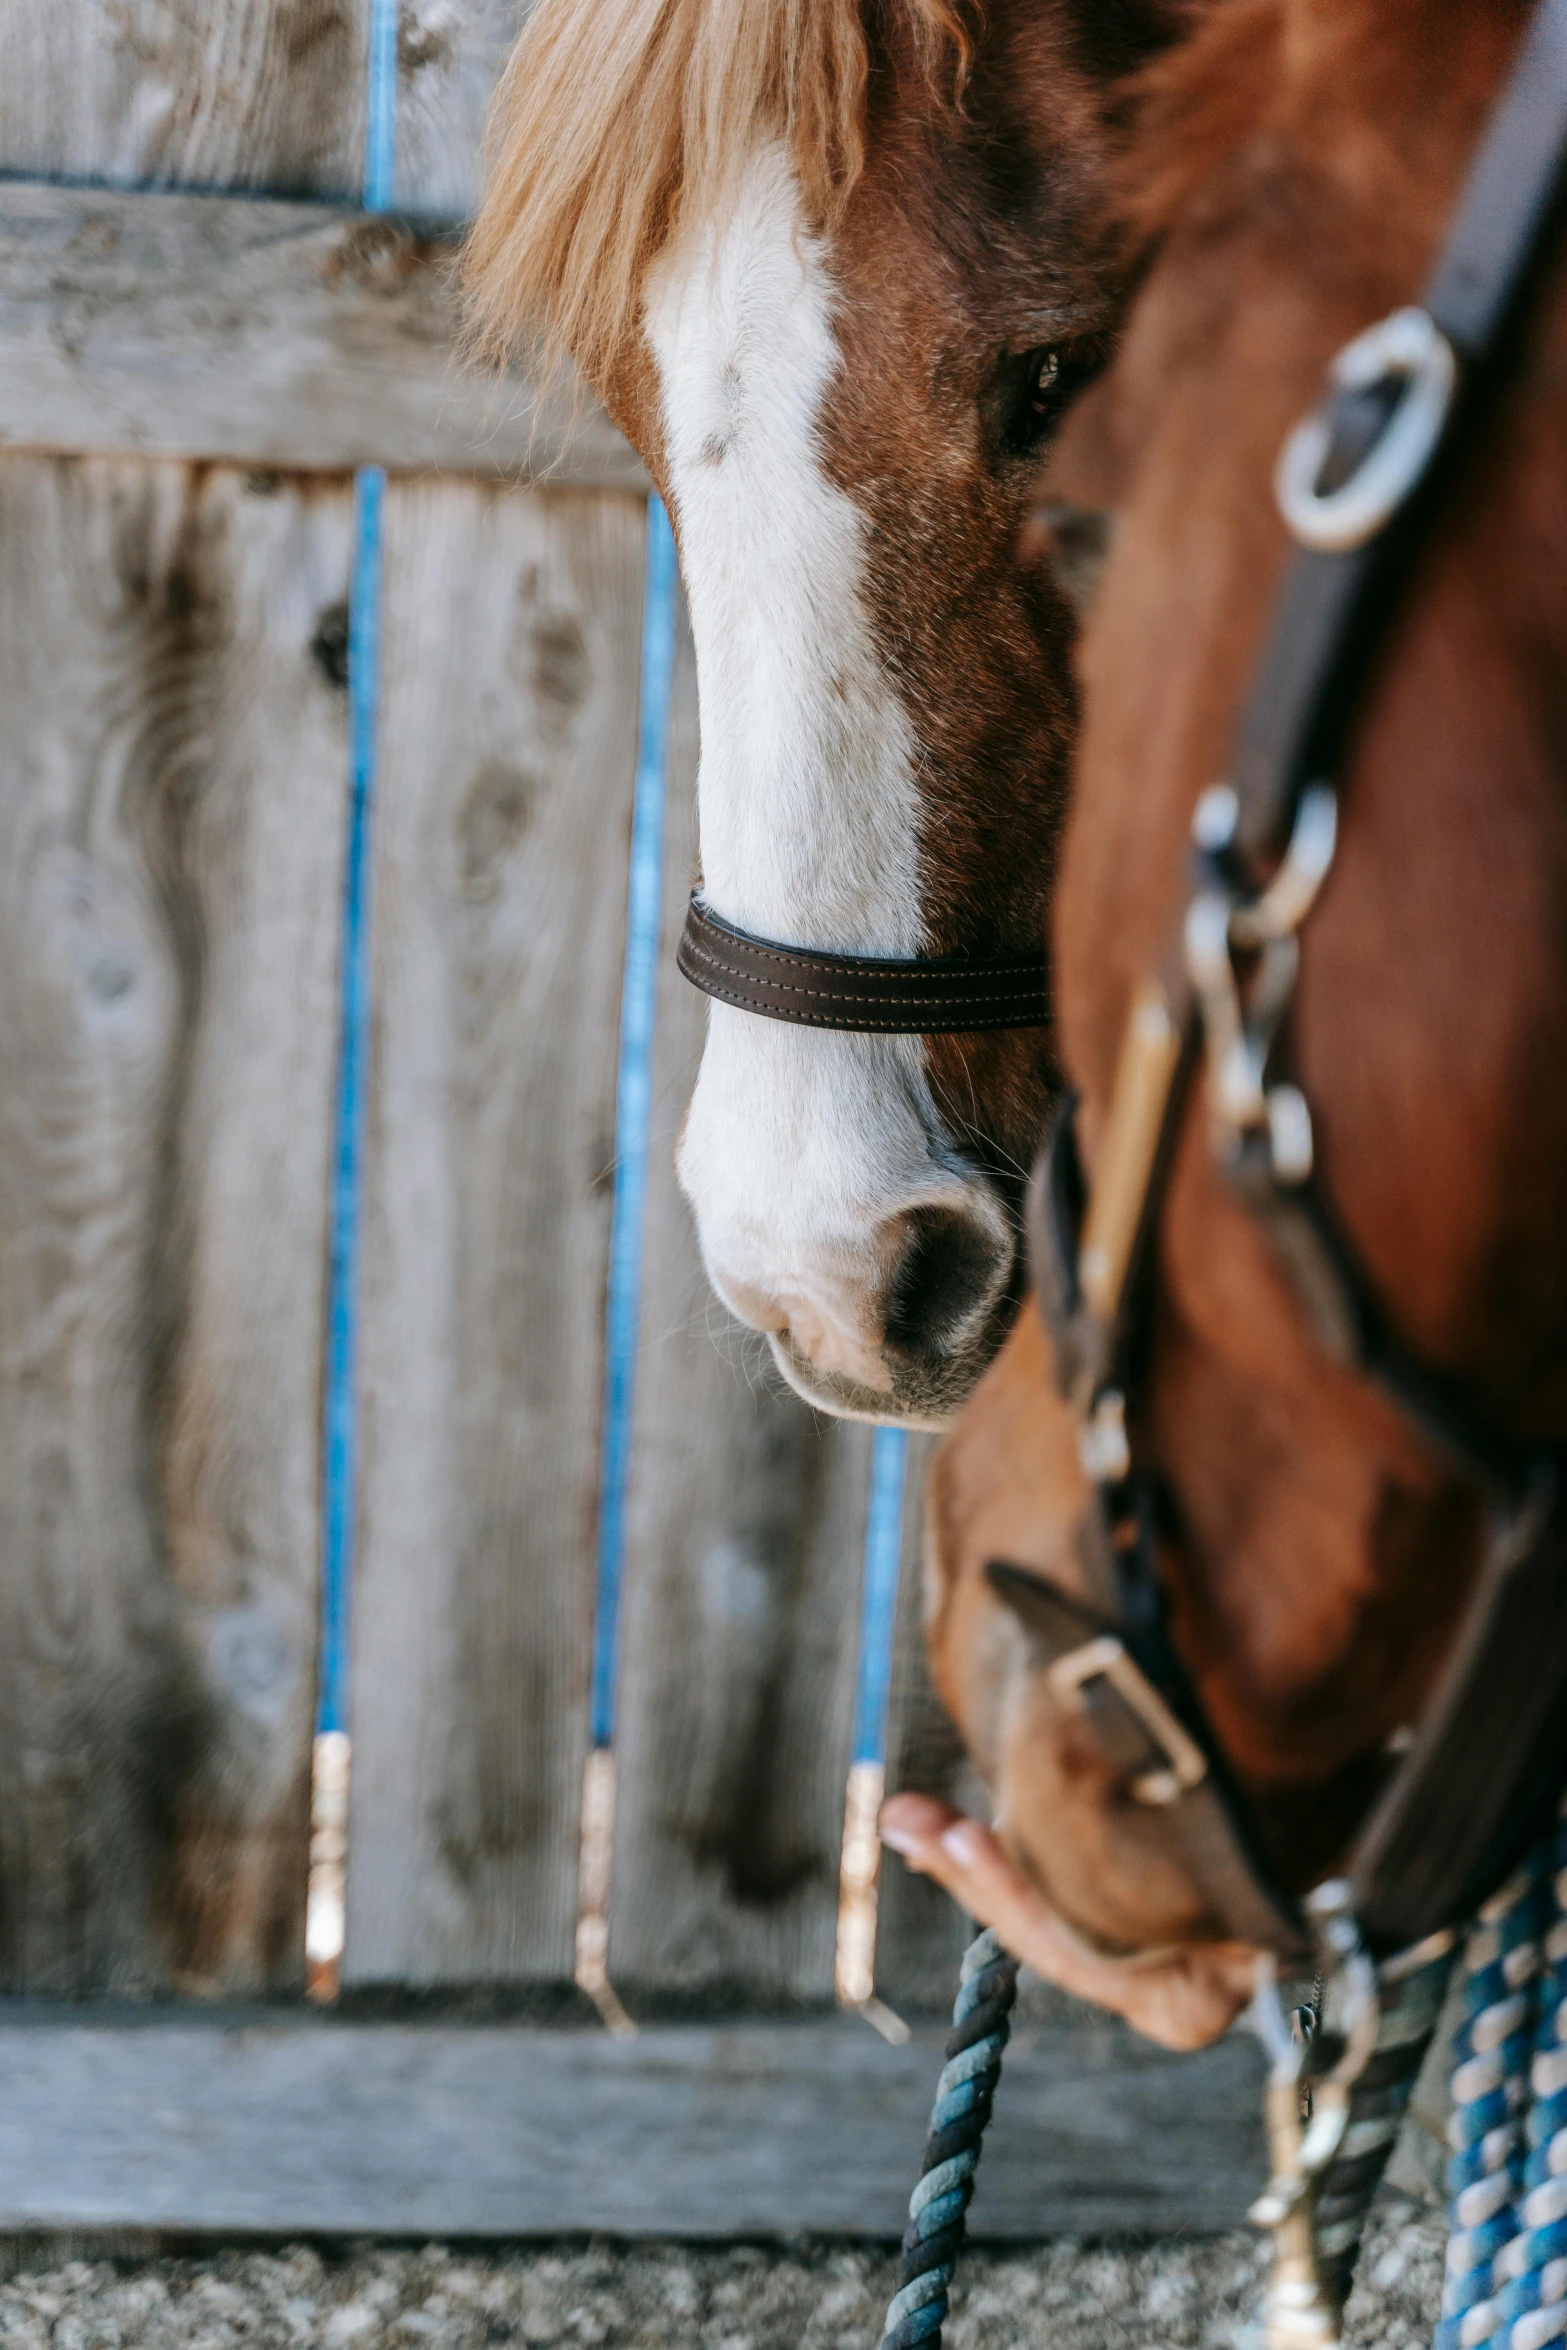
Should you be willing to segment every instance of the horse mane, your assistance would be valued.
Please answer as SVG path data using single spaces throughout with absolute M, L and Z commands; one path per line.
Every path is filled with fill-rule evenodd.
M 1406 171 L 1421 150 L 1459 137 L 1444 101 L 1452 97 L 1482 120 L 1495 76 L 1502 69 L 1524 14 L 1523 0 L 1188 0 L 1188 34 L 1131 77 L 1124 88 L 1133 132 L 1115 168 L 1116 209 L 1134 245 L 1153 243 L 1178 226 L 1249 200 L 1249 192 L 1225 181 L 1231 167 L 1251 160 L 1264 171 L 1276 164 L 1280 139 L 1294 139 L 1322 173 L 1365 188 L 1369 168 Z
M 691 219 L 721 215 L 740 170 L 761 143 L 781 138 L 792 151 L 808 219 L 822 229 L 838 218 L 863 168 L 871 48 L 865 10 L 873 4 L 906 26 L 935 102 L 956 102 L 970 58 L 964 0 L 536 0 L 499 85 L 490 117 L 485 194 L 467 244 L 465 274 L 470 324 L 480 351 L 499 359 L 530 332 L 601 379 L 636 334 L 644 272 L 659 250 Z
M 1194 199 L 1218 170 L 1258 134 L 1260 111 L 1277 92 L 1282 73 L 1285 24 L 1281 0 L 1223 0 L 1198 17 L 1189 35 L 1131 77 L 1126 87 L 1133 132 L 1115 173 L 1118 214 L 1135 242 L 1157 241 L 1187 215 Z

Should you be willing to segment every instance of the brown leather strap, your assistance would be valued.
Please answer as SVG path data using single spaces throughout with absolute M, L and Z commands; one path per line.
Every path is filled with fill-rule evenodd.
M 1294 1903 L 1279 1898 L 1237 1833 L 1235 1803 L 1224 1762 L 1196 1705 L 1170 1705 L 1180 1726 L 1203 1752 L 1205 1767 L 1177 1782 L 1155 1718 L 1135 1702 L 1139 1682 L 1165 1703 L 1182 1694 L 1158 1685 L 1137 1652 L 1124 1619 L 1085 1607 L 1027 1571 L 997 1560 L 987 1567 L 988 1582 L 1022 1625 L 1033 1666 L 1052 1687 L 1058 1703 L 1074 1705 L 1087 1724 L 1101 1753 L 1122 1779 L 1122 1797 L 1156 1804 L 1170 1836 L 1207 1901 L 1211 1919 L 1226 1935 L 1269 1949 L 1290 1963 L 1303 1958 L 1311 1946 Z M 1109 1648 L 1120 1649 L 1124 1658 L 1099 1667 L 1099 1654 Z M 1133 1667 L 1131 1680 L 1122 1679 L 1126 1663 Z
M 1374 1947 L 1390 1948 L 1437 1923 L 1463 1922 L 1545 1828 L 1567 1775 L 1567 1519 L 1558 1464 L 1543 1465 L 1534 1491 L 1511 1509 L 1495 1501 L 1482 1568 L 1449 1658 L 1404 1762 L 1362 1830 L 1346 1872 L 1356 1889 L 1356 1907 Z
M 1048 1026 L 1051 1019 L 1048 966 L 1044 956 L 894 959 L 853 956 L 775 943 L 742 931 L 711 913 L 693 892 L 676 956 L 682 974 L 707 995 L 764 1017 L 799 1025 L 853 1032 L 925 1035 Z

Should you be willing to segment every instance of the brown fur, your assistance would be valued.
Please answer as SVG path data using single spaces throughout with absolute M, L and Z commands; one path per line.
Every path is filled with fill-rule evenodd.
M 1228 0 L 1182 52 L 1148 76 L 1145 129 L 1126 166 L 1150 268 L 1115 369 L 1066 427 L 1050 469 L 1050 495 L 1114 504 L 1117 542 L 1080 659 L 1085 716 L 1054 927 L 1061 1043 L 1092 1158 L 1131 987 L 1153 964 L 1181 896 L 1192 805 L 1223 767 L 1288 551 L 1269 483 L 1283 433 L 1316 396 L 1324 364 L 1349 334 L 1418 293 L 1527 12 L 1519 0 Z M 1543 1440 L 1567 1435 L 1567 783 L 1567 270 L 1557 244 L 1501 383 L 1473 421 L 1363 704 L 1347 764 L 1339 862 L 1306 929 L 1293 1039 L 1329 1192 L 1393 1319 L 1411 1346 L 1463 1376 L 1494 1423 Z M 1324 1358 L 1260 1231 L 1215 1172 L 1198 1095 L 1184 1130 L 1158 1233 L 1158 1316 L 1141 1444 L 1169 1488 L 1172 1532 L 1162 1551 L 1175 1633 L 1284 1873 L 1304 1884 L 1338 1858 L 1380 1770 L 1383 1742 L 1418 1710 L 1443 1654 L 1476 1560 L 1477 1498 L 1379 1393 Z M 1079 1473 L 1033 1337 L 1019 1330 L 946 1449 L 935 1474 L 935 1654 L 940 1679 L 974 1740 L 994 1746 L 999 1699 L 965 1663 L 997 1639 L 981 1577 L 995 1547 L 1068 1583 Z M 1006 1760 L 1015 1858 L 1082 1929 L 1123 1945 L 1163 1938 L 1180 1924 L 1181 1902 L 1155 1875 L 1137 1890 L 1136 1823 L 1113 1793 L 1070 1811 L 1051 1793 L 1071 1763 L 1072 1724 L 1038 1716 L 1027 1755 Z

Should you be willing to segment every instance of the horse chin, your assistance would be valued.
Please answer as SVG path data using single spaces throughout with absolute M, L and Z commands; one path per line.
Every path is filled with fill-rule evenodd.
M 793 1344 L 787 1332 L 767 1334 L 774 1361 L 791 1388 L 813 1408 L 836 1417 L 936 1434 L 945 1434 L 980 1381 L 1004 1338 L 1006 1322 L 952 1358 L 911 1362 L 891 1354 L 884 1356 L 888 1375 L 887 1387 L 874 1387 L 840 1372 L 822 1372 Z

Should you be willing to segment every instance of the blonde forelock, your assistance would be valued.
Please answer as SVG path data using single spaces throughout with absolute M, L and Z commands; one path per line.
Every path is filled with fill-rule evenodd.
M 502 358 L 528 339 L 571 355 L 591 379 L 603 381 L 637 330 L 643 280 L 654 256 L 688 221 L 721 215 L 743 165 L 762 143 L 782 138 L 791 150 L 807 215 L 815 227 L 830 228 L 863 170 L 869 54 L 864 0 L 535 0 L 496 94 L 490 125 L 485 193 L 465 251 L 465 281 L 473 339 L 491 358 Z M 959 0 L 877 0 L 907 17 L 934 95 L 956 96 L 970 53 Z

